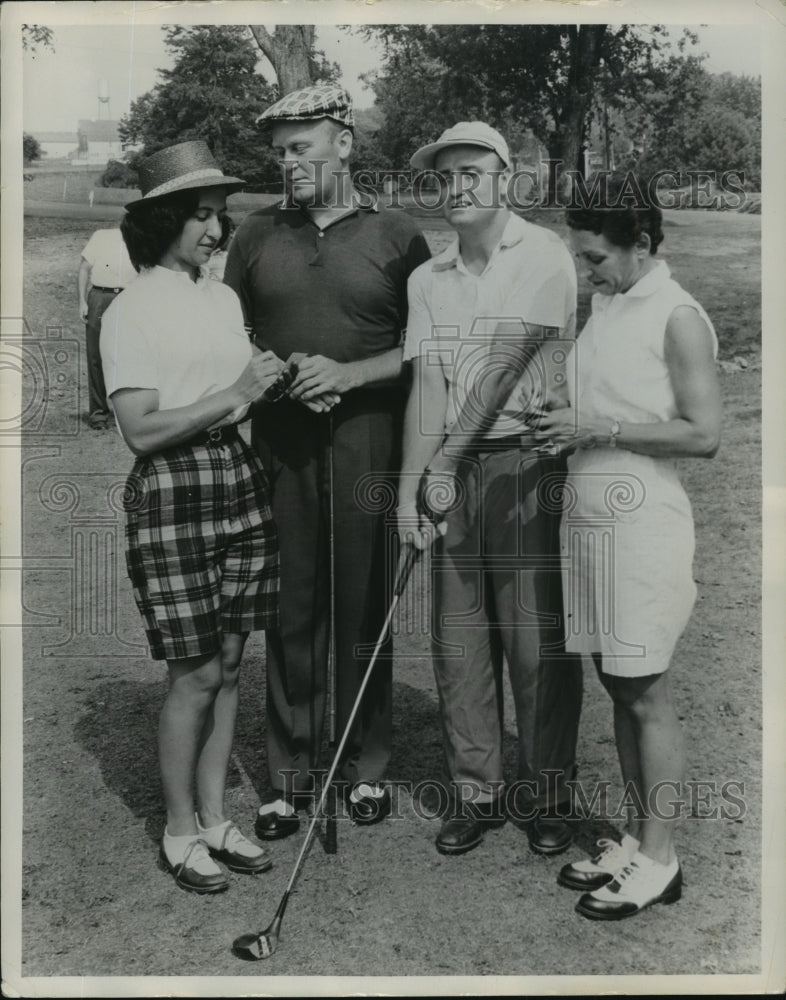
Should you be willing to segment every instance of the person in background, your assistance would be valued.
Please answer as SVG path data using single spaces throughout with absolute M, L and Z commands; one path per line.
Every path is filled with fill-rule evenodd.
M 673 460 L 714 456 L 720 441 L 721 403 L 716 369 L 717 339 L 707 312 L 670 275 L 669 266 L 655 255 L 663 238 L 660 207 L 643 196 L 637 205 L 622 199 L 622 188 L 630 189 L 628 177 L 610 181 L 605 203 L 597 193 L 589 208 L 567 210 L 567 221 L 579 271 L 595 289 L 591 315 L 578 339 L 570 408 L 544 414 L 536 436 L 570 452 L 562 540 L 568 649 L 592 656 L 601 682 L 612 699 L 617 749 L 626 795 L 634 800 L 621 842 L 605 839 L 594 857 L 566 865 L 558 875 L 560 885 L 583 892 L 575 909 L 589 919 L 614 920 L 632 916 L 654 903 L 674 903 L 682 893 L 682 872 L 674 846 L 675 810 L 685 769 L 684 737 L 670 689 L 670 666 L 676 643 L 689 619 L 697 595 L 692 570 L 695 543 L 691 507 Z M 598 544 L 600 527 L 606 530 L 616 497 L 611 549 Z
M 544 407 L 565 405 L 560 392 L 575 334 L 576 278 L 570 255 L 559 236 L 512 213 L 505 197 L 512 163 L 506 141 L 496 130 L 481 122 L 460 122 L 411 157 L 415 170 L 436 169 L 442 180 L 445 218 L 459 236 L 440 256 L 418 267 L 409 280 L 409 311 L 404 356 L 412 361 L 413 382 L 406 413 L 398 517 L 400 535 L 422 549 L 434 545 L 431 577 L 433 608 L 432 655 L 439 696 L 448 775 L 454 795 L 435 842 L 439 852 L 456 856 L 479 846 L 484 830 L 504 823 L 508 814 L 525 823 L 532 851 L 553 856 L 571 843 L 572 829 L 559 813 L 570 807 L 582 689 L 581 658 L 563 653 L 562 593 L 559 566 L 559 512 L 543 503 L 542 488 L 555 489 L 564 477 L 564 461 L 539 450 L 530 422 Z M 508 665 L 518 729 L 518 781 L 506 791 L 502 757 L 502 657 Z M 440 531 L 433 529 L 424 507 L 440 515 Z
M 343 732 L 385 617 L 395 567 L 389 564 L 384 511 L 364 507 L 355 489 L 373 479 L 380 487 L 398 474 L 404 401 L 401 340 L 407 312 L 406 285 L 409 274 L 429 256 L 428 246 L 416 224 L 404 212 L 377 210 L 354 189 L 349 168 L 354 122 L 351 101 L 345 90 L 333 85 L 310 87 L 287 94 L 259 117 L 281 166 L 285 190 L 284 203 L 249 214 L 236 230 L 229 252 L 224 279 L 238 294 L 257 345 L 286 361 L 299 354 L 298 375 L 272 420 L 266 403 L 255 407 L 251 438 L 271 476 L 273 509 L 281 546 L 281 628 L 267 633 L 267 750 L 271 794 L 258 811 L 255 830 L 260 838 L 275 839 L 293 834 L 314 790 L 313 771 L 318 768 L 326 708 L 332 586 L 335 600 L 336 726 Z M 357 823 L 374 823 L 389 814 L 391 801 L 384 779 L 392 749 L 392 670 L 389 656 L 376 664 L 338 771 L 347 788 L 349 816 Z M 331 581 L 331 548 L 334 554 L 334 577 Z
M 239 873 L 256 874 L 272 867 L 268 852 L 244 836 L 225 814 L 224 794 L 237 712 L 240 663 L 248 633 L 278 624 L 278 546 L 268 500 L 268 480 L 260 459 L 242 440 L 237 427 L 252 403 L 272 387 L 283 367 L 273 354 L 258 352 L 249 342 L 237 296 L 226 286 L 208 278 L 206 264 L 222 238 L 227 193 L 238 189 L 244 182 L 222 174 L 203 140 L 168 146 L 140 164 L 141 198 L 127 205 L 121 229 L 139 277 L 113 301 L 103 316 L 100 346 L 110 403 L 122 435 L 136 457 L 125 493 L 127 568 L 154 660 L 166 660 L 169 685 L 159 722 L 158 745 L 167 819 L 158 860 L 183 890 L 214 894 L 230 885 L 218 862 Z
M 89 403 L 87 420 L 92 429 L 102 429 L 112 420 L 107 400 L 99 346 L 102 316 L 114 299 L 137 276 L 119 229 L 101 229 L 93 233 L 81 254 L 77 280 L 80 318 L 86 323 L 86 345 Z

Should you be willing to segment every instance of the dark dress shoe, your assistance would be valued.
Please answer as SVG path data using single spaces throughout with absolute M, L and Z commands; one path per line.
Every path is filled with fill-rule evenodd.
M 563 852 L 572 844 L 573 835 L 570 827 L 566 821 L 558 817 L 552 816 L 537 816 L 527 831 L 530 848 L 535 852 L 544 855 L 555 855 Z
M 435 841 L 437 849 L 440 853 L 450 855 L 458 855 L 470 851 L 482 842 L 482 823 L 469 813 L 445 820 Z
M 355 801 L 350 795 L 347 800 L 347 808 L 351 820 L 360 825 L 372 825 L 384 819 L 391 813 L 391 795 L 388 787 L 384 787 L 382 796 L 361 796 Z
M 162 845 L 159 851 L 159 867 L 164 871 L 172 874 L 177 885 L 184 890 L 201 894 L 217 893 L 226 890 L 229 885 L 229 881 L 223 871 L 216 874 L 203 875 L 187 865 L 193 849 L 193 845 L 186 853 L 184 860 L 176 864 L 172 864 L 168 859 Z M 207 849 L 203 841 L 195 841 L 194 845 L 199 844 L 207 857 Z
M 298 831 L 301 822 L 296 812 L 305 810 L 309 803 L 313 801 L 313 796 L 308 793 L 297 793 L 288 797 L 280 796 L 276 801 L 283 799 L 296 811 L 292 814 L 285 814 L 274 811 L 267 812 L 263 814 L 258 813 L 255 822 L 255 833 L 258 838 L 267 840 L 280 839 L 290 836 Z

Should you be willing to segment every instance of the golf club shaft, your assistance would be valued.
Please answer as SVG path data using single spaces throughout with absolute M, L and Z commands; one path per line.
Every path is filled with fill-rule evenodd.
M 386 618 L 362 681 L 352 709 L 331 766 L 322 788 L 321 796 L 312 818 L 305 838 L 284 894 L 290 893 L 296 879 L 303 859 L 312 837 L 318 819 L 323 814 L 326 798 L 361 702 L 363 696 L 380 650 L 384 642 L 395 611 L 419 552 L 414 546 L 408 545 L 401 560 L 394 586 L 393 598 Z
M 329 522 L 329 600 L 330 604 L 329 619 L 328 680 L 329 745 L 331 754 L 335 751 L 336 741 L 337 681 L 336 644 L 336 612 L 335 534 L 334 469 L 334 431 L 333 410 L 328 413 L 328 456 Z M 337 851 L 337 803 L 334 790 L 332 790 L 326 815 L 325 836 L 325 852 L 334 855 Z
M 331 748 L 335 746 L 336 732 L 336 643 L 335 626 L 336 622 L 335 609 L 335 524 L 334 501 L 334 431 L 333 414 L 332 409 L 328 415 L 328 477 L 329 499 L 329 600 L 330 604 L 329 617 L 328 682 L 329 692 L 329 739 Z

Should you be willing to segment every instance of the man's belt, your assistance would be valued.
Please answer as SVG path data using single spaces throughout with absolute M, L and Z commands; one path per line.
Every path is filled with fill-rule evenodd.
M 215 446 L 229 443 L 239 438 L 238 424 L 228 424 L 201 432 L 188 440 L 185 444 L 190 446 L 207 445 L 207 446 L 214 445 Z
M 535 438 L 533 432 L 523 432 L 523 433 L 494 438 L 483 438 L 473 443 L 467 450 L 474 452 L 485 452 L 504 451 L 516 449 L 532 450 L 538 443 Z
M 116 294 L 122 291 L 124 289 L 121 287 L 110 287 L 104 286 L 92 285 L 90 290 L 97 290 L 103 292 L 113 293 Z

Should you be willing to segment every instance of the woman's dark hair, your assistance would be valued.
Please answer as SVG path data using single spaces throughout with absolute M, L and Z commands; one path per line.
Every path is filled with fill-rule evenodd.
M 635 245 L 642 234 L 648 234 L 650 241 L 650 254 L 654 255 L 663 239 L 661 208 L 648 196 L 646 187 L 641 185 L 633 174 L 620 177 L 608 177 L 605 183 L 595 187 L 587 204 L 574 195 L 574 200 L 566 210 L 566 221 L 569 228 L 591 232 L 597 235 L 603 235 L 611 244 L 628 249 Z
M 227 213 L 220 218 L 221 223 L 222 233 L 221 237 L 215 248 L 216 251 L 225 250 L 236 228 L 234 222 Z
M 144 200 L 127 208 L 120 228 L 132 263 L 136 270 L 157 265 L 172 244 L 180 235 L 187 220 L 195 214 L 199 205 L 201 189 L 187 189 L 145 202 Z

